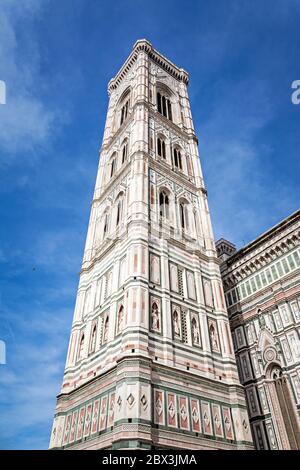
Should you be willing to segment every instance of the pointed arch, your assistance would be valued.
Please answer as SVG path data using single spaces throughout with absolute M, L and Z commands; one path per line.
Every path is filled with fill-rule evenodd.
M 77 355 L 78 360 L 81 360 L 83 357 L 84 350 L 85 338 L 85 334 L 83 331 L 80 337 L 78 352 L 78 357 Z
M 173 163 L 176 168 L 181 170 L 183 169 L 182 160 L 182 152 L 181 148 L 177 145 L 173 147 Z
M 91 353 L 95 352 L 96 348 L 96 344 L 97 330 L 97 323 L 95 322 L 92 327 L 90 343 L 90 350 L 89 352 Z
M 176 93 L 169 87 L 163 82 L 158 81 L 156 84 L 156 106 L 158 113 L 178 125 L 181 121 L 180 105 L 179 104 L 177 91 Z
M 166 160 L 166 145 L 165 138 L 163 135 L 159 134 L 157 138 L 157 155 L 163 159 Z
M 117 196 L 114 203 L 115 211 L 115 225 L 117 229 L 121 224 L 124 217 L 124 211 L 125 195 L 124 191 L 120 191 Z
M 128 140 L 129 139 L 125 138 L 122 143 L 121 148 L 121 162 L 122 166 L 127 160 L 128 156 Z
M 188 230 L 189 228 L 189 219 L 188 212 L 189 202 L 184 198 L 180 198 L 179 201 L 179 212 L 180 228 L 184 230 Z
M 113 177 L 116 172 L 117 168 L 117 153 L 115 152 L 111 155 L 109 164 L 110 170 L 110 180 Z
M 103 338 L 102 343 L 104 343 L 108 341 L 108 333 L 109 321 L 109 317 L 107 314 L 104 320 L 103 333 Z
M 169 219 L 169 191 L 164 188 L 160 190 L 159 195 L 159 211 L 160 217 L 162 217 L 166 219 Z
M 125 325 L 125 311 L 123 303 L 121 303 L 118 308 L 117 321 L 117 334 L 121 333 Z

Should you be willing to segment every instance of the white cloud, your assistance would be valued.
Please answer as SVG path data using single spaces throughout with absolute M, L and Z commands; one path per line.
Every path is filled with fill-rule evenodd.
M 0 107 L 0 152 L 2 149 L 2 159 L 0 154 L 0 163 L 4 164 L 10 162 L 13 156 L 17 153 L 36 150 L 46 144 L 52 133 L 54 125 L 54 121 L 58 119 L 58 115 L 54 109 L 49 109 L 36 92 L 40 79 L 39 72 L 40 61 L 39 49 L 33 26 L 33 21 L 42 11 L 41 2 L 34 0 L 23 2 L 16 0 L 4 0 L 1 4 L 0 29 L 0 79 L 5 80 L 7 90 L 6 103 Z M 23 33 L 21 35 L 21 24 Z

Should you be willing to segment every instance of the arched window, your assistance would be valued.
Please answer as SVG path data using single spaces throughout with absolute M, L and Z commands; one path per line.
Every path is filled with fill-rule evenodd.
M 179 206 L 180 218 L 180 224 L 182 229 L 187 229 L 188 227 L 188 223 L 187 208 L 187 204 L 184 202 L 180 202 Z
M 116 226 L 118 227 L 120 222 L 122 209 L 122 202 L 120 199 L 117 206 L 117 211 Z
M 103 234 L 103 239 L 105 239 L 108 232 L 109 217 L 107 211 L 104 216 Z
M 124 193 L 122 191 L 118 196 L 115 203 L 116 205 L 116 228 L 119 226 L 122 220 L 123 216 L 124 197 Z
M 165 218 L 168 219 L 169 217 L 169 198 L 167 193 L 164 190 L 160 192 L 159 196 L 159 200 L 160 216 Z
M 124 163 L 127 159 L 128 149 L 128 145 L 126 141 L 123 145 L 122 152 L 122 164 L 124 164 Z
M 108 338 L 108 330 L 109 322 L 109 318 L 107 315 L 104 323 L 103 336 L 103 343 L 106 342 L 107 342 Z
M 121 109 L 121 110 L 120 127 L 126 119 L 128 115 L 129 105 L 129 98 L 124 104 Z
M 182 170 L 182 162 L 181 153 L 179 149 L 178 148 L 174 148 L 173 151 L 174 164 L 176 168 L 180 168 L 178 169 Z
M 111 169 L 110 178 L 112 178 L 115 172 L 116 160 L 114 157 L 111 162 Z
M 83 333 L 80 340 L 78 354 L 78 358 L 79 360 L 82 359 L 83 355 L 84 347 L 84 343 L 85 337 L 84 333 Z
M 91 336 L 90 349 L 90 353 L 93 353 L 95 351 L 96 345 L 97 326 L 96 323 L 93 327 Z
M 158 93 L 157 91 L 157 108 L 158 112 L 167 118 L 172 121 L 172 108 L 170 99 L 164 95 L 159 91 Z
M 162 157 L 162 158 L 166 159 L 166 147 L 164 139 L 163 139 L 160 137 L 158 137 L 157 140 L 157 150 L 158 156 Z
M 124 324 L 124 306 L 121 304 L 118 311 L 117 331 L 117 333 L 119 333 L 123 330 Z

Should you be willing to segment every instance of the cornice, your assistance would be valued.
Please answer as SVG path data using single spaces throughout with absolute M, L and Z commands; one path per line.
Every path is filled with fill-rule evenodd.
M 271 241 L 272 244 L 276 238 L 282 238 L 286 234 L 291 233 L 291 226 L 295 225 L 294 230 L 298 228 L 300 229 L 300 209 L 286 218 L 276 225 L 270 228 L 270 229 L 259 236 L 254 240 L 244 247 L 237 251 L 224 262 L 224 265 L 228 268 L 234 264 L 242 260 L 247 256 L 252 256 L 256 249 L 257 250 L 263 251 L 267 245 L 268 247 Z M 300 230 L 297 234 L 300 235 Z
M 222 263 L 221 268 L 221 273 L 225 288 L 229 288 L 232 287 L 243 280 L 254 274 L 259 270 L 265 267 L 275 261 L 280 257 L 300 245 L 300 220 L 294 220 L 285 227 L 281 226 L 282 231 L 276 233 L 275 231 L 269 234 L 266 242 L 261 246 L 259 251 L 255 249 L 254 245 L 252 250 L 247 249 L 247 253 L 245 253 L 241 250 L 236 254 L 232 255 L 229 259 Z M 296 227 L 291 227 L 294 223 Z
M 230 324 L 235 327 L 237 323 L 242 324 L 259 317 L 260 315 L 273 311 L 280 304 L 284 302 L 291 302 L 300 295 L 300 283 L 295 286 L 291 286 L 287 288 L 282 288 L 271 293 L 270 288 L 265 289 L 252 295 L 248 300 L 239 302 L 238 307 L 233 306 L 228 308 L 228 311 L 230 319 Z M 294 272 L 293 274 L 287 275 L 287 281 L 291 281 L 292 278 L 296 276 Z M 270 294 L 266 299 L 265 296 L 269 289 Z M 287 325 L 286 330 L 290 326 L 296 327 L 294 325 Z M 297 270 L 297 274 L 299 274 L 300 270 Z
M 118 87 L 126 75 L 130 70 L 136 61 L 139 53 L 142 52 L 146 53 L 151 59 L 155 63 L 165 70 L 167 72 L 174 78 L 179 81 L 183 81 L 187 86 L 189 79 L 188 74 L 183 68 L 179 68 L 169 60 L 153 48 L 152 44 L 145 39 L 141 39 L 136 42 L 133 47 L 133 50 L 120 69 L 115 76 L 109 81 L 108 88 L 108 92 L 109 94 Z

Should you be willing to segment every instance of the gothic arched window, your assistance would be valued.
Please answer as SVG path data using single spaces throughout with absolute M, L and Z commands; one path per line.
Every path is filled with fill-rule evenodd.
M 182 170 L 182 162 L 181 153 L 179 149 L 178 148 L 174 148 L 173 151 L 174 164 L 176 168 L 180 168 L 178 169 Z
M 158 137 L 157 140 L 157 150 L 158 156 L 163 157 L 161 158 L 166 159 L 166 147 L 164 139 L 163 139 L 160 137 Z
M 127 159 L 128 149 L 128 145 L 126 141 L 123 145 L 122 150 L 122 164 L 124 164 L 124 163 Z
M 186 203 L 182 201 L 182 202 L 179 203 L 180 222 L 180 225 L 182 229 L 187 229 L 188 227 L 188 218 L 187 207 L 187 203 Z
M 160 216 L 165 218 L 168 219 L 169 217 L 169 198 L 167 193 L 164 190 L 160 192 L 159 196 L 159 200 Z
M 79 360 L 82 359 L 83 355 L 84 347 L 85 336 L 84 333 L 83 333 L 80 340 L 78 354 L 78 358 Z
M 163 94 L 159 91 L 158 93 L 157 91 L 157 108 L 158 112 L 168 119 L 172 121 L 172 108 L 170 99 Z
M 92 330 L 90 346 L 90 353 L 93 353 L 95 351 L 96 345 L 97 326 L 95 323 Z
M 108 232 L 109 219 L 109 215 L 107 211 L 104 216 L 103 234 L 103 239 L 105 239 Z
M 115 172 L 116 166 L 116 158 L 114 158 L 116 157 L 112 158 L 111 163 L 111 169 L 110 178 L 112 178 Z
M 104 323 L 103 336 L 103 343 L 106 342 L 107 342 L 108 338 L 108 330 L 109 322 L 109 318 L 107 315 Z
M 117 211 L 116 226 L 118 226 L 120 222 L 122 209 L 122 202 L 120 199 L 117 206 Z
M 120 125 L 124 124 L 123 123 L 126 119 L 128 115 L 129 105 L 129 98 L 123 105 L 121 109 Z
M 117 332 L 118 333 L 119 333 L 123 330 L 124 326 L 124 319 L 125 321 L 124 314 L 124 308 L 123 304 L 121 304 L 118 311 Z

